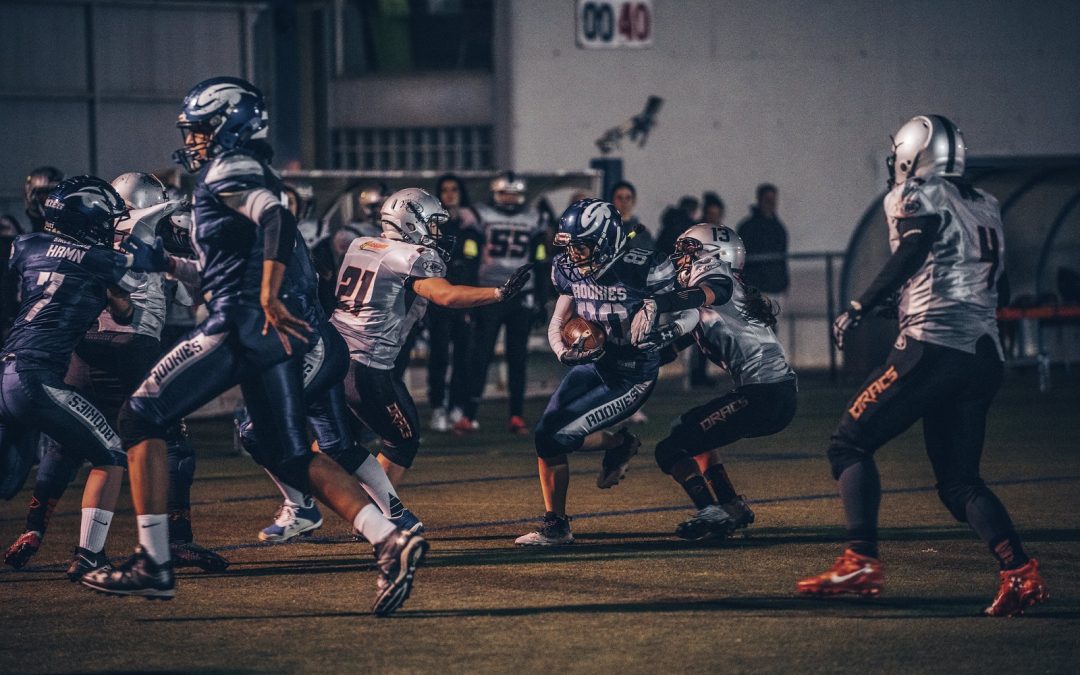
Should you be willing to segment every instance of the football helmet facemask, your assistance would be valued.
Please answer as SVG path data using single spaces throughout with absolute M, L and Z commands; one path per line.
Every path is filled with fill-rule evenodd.
M 674 251 L 670 258 L 677 270 L 677 282 L 684 287 L 688 285 L 692 267 L 695 261 L 719 260 L 727 263 L 734 272 L 740 273 L 744 267 L 746 253 L 745 246 L 738 234 L 732 229 L 726 226 L 707 223 L 700 223 L 689 228 L 680 235 L 675 243 Z
M 562 215 L 553 244 L 566 250 L 556 258 L 556 263 L 571 280 L 579 281 L 600 276 L 628 249 L 628 232 L 617 209 L 612 204 L 591 197 L 571 204 Z
M 89 176 L 78 176 L 61 181 L 45 202 L 45 231 L 73 242 L 96 246 L 112 247 L 116 225 L 128 217 L 128 209 L 123 199 L 111 185 L 100 178 Z
M 216 77 L 202 81 L 190 90 L 185 99 L 177 124 L 183 138 L 183 147 L 174 152 L 172 159 L 190 172 L 195 172 L 210 159 L 225 151 L 240 147 L 252 139 L 264 137 L 267 132 L 268 118 L 261 91 L 245 80 L 233 77 Z

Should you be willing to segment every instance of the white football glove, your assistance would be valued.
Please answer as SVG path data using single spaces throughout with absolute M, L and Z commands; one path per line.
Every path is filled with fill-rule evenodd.
M 634 316 L 631 323 L 630 338 L 631 344 L 640 348 L 645 348 L 643 344 L 647 339 L 647 336 L 655 330 L 657 320 L 659 315 L 656 302 L 651 298 L 646 298 L 643 302 L 642 306 Z

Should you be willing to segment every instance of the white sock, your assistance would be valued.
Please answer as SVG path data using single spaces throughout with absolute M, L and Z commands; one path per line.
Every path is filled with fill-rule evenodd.
M 266 469 L 267 474 L 275 484 L 283 496 L 286 504 L 294 506 L 301 506 L 305 508 L 309 508 L 313 505 L 310 495 L 306 495 L 300 491 L 282 482 L 272 473 Z
M 107 537 L 113 516 L 113 512 L 95 508 L 81 508 L 81 525 L 79 546 L 92 552 L 97 553 L 103 550 Z
M 369 455 L 355 473 L 362 486 L 386 517 L 395 517 L 401 514 L 403 506 L 394 488 L 381 465 L 374 455 Z
M 152 514 L 150 515 L 138 515 L 137 518 L 139 543 L 153 561 L 159 564 L 167 562 L 171 559 L 168 533 L 167 518 L 166 514 Z
M 395 532 L 396 528 L 381 512 L 374 504 L 368 504 L 363 507 L 357 515 L 353 522 L 354 527 L 371 543 L 375 545 L 383 542 Z

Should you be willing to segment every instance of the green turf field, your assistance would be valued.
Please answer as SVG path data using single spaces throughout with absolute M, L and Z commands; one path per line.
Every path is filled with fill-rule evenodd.
M 690 545 L 673 537 L 672 529 L 690 510 L 679 487 L 657 471 L 650 452 L 676 412 L 708 394 L 684 393 L 665 383 L 645 408 L 651 421 L 640 429 L 646 443 L 623 484 L 607 492 L 594 488 L 599 455 L 575 456 L 570 499 L 576 543 L 562 550 L 519 550 L 511 544 L 542 512 L 531 441 L 502 433 L 502 403 L 486 405 L 481 432 L 467 440 L 427 433 L 421 455 L 400 493 L 428 525 L 432 550 L 409 603 L 390 620 L 368 615 L 375 580 L 369 546 L 348 541 L 348 527 L 328 513 L 318 537 L 301 544 L 257 545 L 256 534 L 274 516 L 274 488 L 251 460 L 232 454 L 231 430 L 225 421 L 192 425 L 200 460 L 193 496 L 198 541 L 227 555 L 234 565 L 224 574 L 184 572 L 172 603 L 105 598 L 68 583 L 60 568 L 78 537 L 78 498 L 73 489 L 61 504 L 32 571 L 0 571 L 0 672 L 126 671 L 503 672 L 859 671 L 918 672 L 1076 672 L 1080 659 L 1080 384 L 1064 375 L 1050 394 L 1039 394 L 1028 376 L 1013 373 L 994 404 L 983 471 L 1010 510 L 1031 552 L 1041 560 L 1052 598 L 1023 618 L 994 620 L 977 616 L 996 591 L 996 566 L 979 541 L 940 506 L 916 429 L 878 453 L 884 488 L 882 516 L 887 592 L 876 601 L 799 599 L 791 593 L 796 578 L 823 570 L 840 551 L 839 504 L 823 453 L 826 439 L 851 388 L 804 382 L 796 422 L 776 437 L 738 443 L 725 454 L 732 479 L 754 501 L 758 519 L 747 537 L 710 545 Z M 28 490 L 0 506 L 0 541 L 5 547 L 20 533 Z M 107 549 L 118 557 L 134 543 L 134 520 L 125 497 Z M 535 421 L 543 401 L 531 401 L 528 412 Z

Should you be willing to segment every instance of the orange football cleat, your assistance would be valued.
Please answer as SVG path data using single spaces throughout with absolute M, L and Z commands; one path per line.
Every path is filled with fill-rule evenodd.
M 507 429 L 510 433 L 518 435 L 529 435 L 530 431 L 528 426 L 525 421 L 521 416 L 513 416 L 508 420 Z
M 880 560 L 859 554 L 847 548 L 842 556 L 838 558 L 831 569 L 819 575 L 801 580 L 797 582 L 797 591 L 802 594 L 821 595 L 830 595 L 848 593 L 870 596 L 880 595 L 884 583 L 883 565 Z
M 1000 572 L 1001 581 L 998 593 L 990 606 L 984 610 L 984 615 L 993 617 L 1009 617 L 1022 615 L 1026 608 L 1049 599 L 1049 593 L 1039 573 L 1039 565 L 1037 559 L 1032 559 L 1020 568 Z

